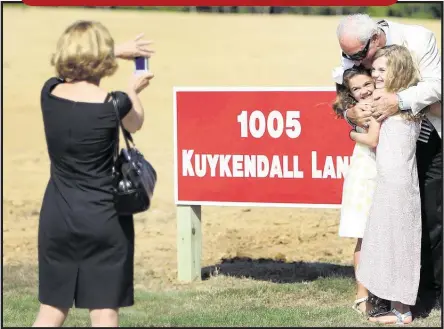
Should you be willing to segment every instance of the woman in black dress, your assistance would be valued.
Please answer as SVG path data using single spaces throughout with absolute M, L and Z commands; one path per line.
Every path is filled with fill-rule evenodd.
M 77 308 L 86 308 L 90 310 L 92 326 L 118 326 L 118 308 L 134 305 L 133 282 L 134 230 L 132 216 L 118 216 L 114 208 L 112 193 L 112 166 L 118 128 L 118 123 L 108 92 L 99 87 L 101 79 L 114 73 L 117 69 L 116 56 L 129 59 L 135 56 L 150 56 L 152 51 L 147 48 L 149 42 L 141 40 L 141 36 L 115 49 L 113 40 L 106 28 L 98 22 L 78 21 L 66 29 L 60 38 L 52 61 L 58 77 L 46 80 L 41 92 L 41 105 L 47 146 L 51 164 L 49 181 L 45 193 L 40 215 L 38 238 L 39 278 L 39 299 L 41 306 L 34 326 L 61 326 L 74 303 Z M 153 74 L 132 75 L 126 94 L 122 92 L 117 93 L 120 103 L 119 113 L 125 128 L 133 133 L 141 128 L 144 120 L 144 111 L 137 94 L 148 86 Z

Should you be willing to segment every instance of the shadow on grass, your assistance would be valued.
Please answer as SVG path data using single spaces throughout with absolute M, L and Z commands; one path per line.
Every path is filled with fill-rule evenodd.
M 257 280 L 270 281 L 276 283 L 294 283 L 306 281 L 313 281 L 321 277 L 347 277 L 354 278 L 354 270 L 352 266 L 341 265 L 318 262 L 297 262 L 287 263 L 283 261 L 262 258 L 258 259 L 254 259 L 247 257 L 237 257 L 229 259 L 222 259 L 221 263 L 202 268 L 202 279 L 204 280 L 215 274 L 220 274 L 233 277 L 244 277 Z
M 248 278 L 256 280 L 278 283 L 297 283 L 307 281 L 313 281 L 319 278 L 338 277 L 354 278 L 354 270 L 352 266 L 341 265 L 319 262 L 297 262 L 287 263 L 283 261 L 262 258 L 258 259 L 254 259 L 247 257 L 236 257 L 228 259 L 224 259 L 218 264 L 208 266 L 202 269 L 202 279 L 206 280 L 212 275 L 220 274 L 238 278 Z M 437 307 L 442 308 L 437 302 L 433 294 L 432 295 L 424 293 L 415 306 L 411 307 L 415 318 L 427 318 L 432 310 Z

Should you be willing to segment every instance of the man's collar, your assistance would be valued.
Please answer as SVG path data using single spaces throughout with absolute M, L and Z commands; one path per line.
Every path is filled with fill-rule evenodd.
M 392 45 L 392 41 L 390 35 L 389 25 L 387 21 L 383 20 L 377 22 L 378 27 L 385 33 L 386 41 L 386 46 Z

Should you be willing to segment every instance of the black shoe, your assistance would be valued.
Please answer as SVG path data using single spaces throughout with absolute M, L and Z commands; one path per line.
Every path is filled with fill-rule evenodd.
M 418 295 L 418 297 L 415 305 L 411 307 L 412 312 L 415 318 L 427 318 L 432 310 L 436 307 L 437 303 L 437 299 L 434 294 L 433 292 L 427 291 L 421 291 Z
M 368 313 L 369 316 L 372 317 L 383 315 L 389 313 L 391 309 L 391 305 L 390 301 L 380 298 L 376 296 L 371 296 L 369 299 L 370 303 L 374 306 L 373 307 Z

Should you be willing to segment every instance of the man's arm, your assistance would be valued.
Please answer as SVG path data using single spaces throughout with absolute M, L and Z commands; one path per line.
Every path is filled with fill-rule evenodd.
M 436 102 L 430 106 L 429 113 L 430 113 L 435 116 L 441 118 L 442 114 L 442 106 L 441 102 Z
M 435 36 L 431 31 L 426 30 L 422 35 L 414 35 L 419 40 L 425 40 L 423 47 L 417 46 L 417 50 L 415 54 L 419 63 L 419 68 L 421 76 L 421 80 L 418 84 L 398 93 L 400 103 L 399 105 L 402 110 L 406 110 L 411 109 L 415 115 L 425 107 L 441 100 L 441 83 L 442 79 L 441 74 L 441 57 L 439 53 Z

